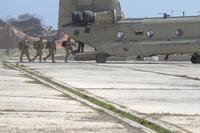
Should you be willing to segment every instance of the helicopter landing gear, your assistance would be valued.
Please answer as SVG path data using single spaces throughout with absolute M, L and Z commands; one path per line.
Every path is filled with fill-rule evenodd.
M 191 58 L 191 62 L 194 64 L 200 64 L 200 54 L 195 53 Z

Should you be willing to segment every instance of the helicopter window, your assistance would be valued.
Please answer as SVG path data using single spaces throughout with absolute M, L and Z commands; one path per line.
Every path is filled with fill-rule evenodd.
M 136 35 L 140 36 L 144 34 L 144 31 L 142 30 L 136 30 L 135 32 L 135 36 Z
M 121 40 L 122 39 L 124 38 L 125 34 L 124 32 L 119 31 L 117 34 L 117 38 Z
M 176 36 L 181 37 L 183 36 L 183 30 L 181 29 L 177 29 L 176 32 Z
M 154 32 L 152 31 L 147 31 L 147 35 L 150 39 L 151 38 L 154 36 Z

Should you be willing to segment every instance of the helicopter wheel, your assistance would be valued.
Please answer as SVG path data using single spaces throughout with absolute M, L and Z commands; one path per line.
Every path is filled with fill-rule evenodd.
M 143 57 L 139 55 L 135 58 L 139 61 L 144 61 L 144 57 Z
M 191 58 L 191 62 L 194 64 L 200 64 L 200 55 L 198 54 L 194 54 Z
M 104 55 L 100 54 L 102 55 L 97 55 L 96 58 L 96 63 L 106 63 L 107 56 L 105 55 Z

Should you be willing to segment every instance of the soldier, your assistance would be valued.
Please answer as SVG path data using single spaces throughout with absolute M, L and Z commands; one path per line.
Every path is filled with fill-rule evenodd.
M 68 59 L 68 58 L 71 52 L 72 55 L 73 53 L 74 52 L 72 47 L 76 45 L 72 42 L 72 38 L 70 37 L 66 40 L 68 41 L 64 41 L 62 44 L 62 45 L 65 49 L 66 54 L 65 59 L 66 64 Z
M 80 41 L 78 41 L 78 52 L 80 53 L 84 53 L 84 51 L 85 43 L 84 43 Z
M 76 44 L 78 44 L 78 49 L 73 52 L 75 53 L 84 53 L 84 51 L 85 43 L 84 43 L 80 41 L 76 41 Z
M 56 47 L 55 38 L 52 39 L 54 40 L 48 40 L 46 45 L 46 49 L 49 49 L 49 54 L 44 58 L 44 62 L 46 62 L 46 59 L 50 57 L 51 55 L 52 61 L 54 64 L 55 62 L 55 54 L 57 50 Z
M 29 50 L 28 50 L 30 46 L 28 39 L 28 38 L 26 35 L 23 40 L 22 38 L 22 41 L 18 44 L 18 48 L 19 48 L 21 54 L 20 57 L 20 62 L 23 62 L 23 58 L 24 54 L 26 55 L 30 63 L 31 61 L 29 53 Z
M 40 40 L 35 42 L 34 43 L 34 50 L 35 48 L 37 52 L 34 58 L 33 59 L 33 63 L 38 56 L 39 58 L 39 62 L 42 62 L 42 51 L 44 47 L 43 39 L 41 37 Z

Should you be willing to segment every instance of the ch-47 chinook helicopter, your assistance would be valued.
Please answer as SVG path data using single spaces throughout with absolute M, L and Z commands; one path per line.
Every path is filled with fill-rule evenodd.
M 97 51 L 95 54 L 96 62 L 101 63 L 106 62 L 106 58 L 110 56 L 126 56 L 124 57 L 134 56 L 138 57 L 141 56 L 145 57 L 149 56 L 158 55 L 186 54 L 191 55 L 191 62 L 196 64 L 200 63 L 200 16 L 176 17 L 170 17 L 166 16 L 158 18 L 147 18 L 127 19 L 125 18 L 120 6 L 120 2 L 117 0 L 60 0 L 59 19 L 59 28 L 60 32 L 64 32 L 69 35 L 75 39 L 83 42 L 90 46 L 94 47 Z

